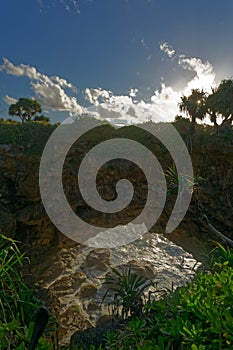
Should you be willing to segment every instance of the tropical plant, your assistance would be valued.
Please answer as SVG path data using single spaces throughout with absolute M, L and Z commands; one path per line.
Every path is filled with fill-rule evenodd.
M 130 266 L 126 272 L 117 270 L 116 268 L 112 268 L 112 274 L 105 277 L 104 285 L 107 285 L 108 287 L 103 297 L 104 301 L 106 297 L 110 293 L 114 295 L 114 305 L 118 307 L 122 307 L 121 317 L 125 318 L 129 315 L 135 315 L 140 313 L 143 305 L 142 300 L 142 296 L 145 289 L 152 285 L 151 281 L 147 278 L 143 276 L 139 276 L 135 273 L 132 272 Z
M 225 78 L 220 84 L 213 94 L 214 102 L 215 100 L 214 108 L 217 113 L 221 115 L 222 119 L 222 125 L 231 125 L 233 121 L 233 80 L 231 79 L 226 80 Z
M 181 112 L 185 112 L 189 116 L 191 121 L 190 130 L 191 135 L 195 134 L 195 129 L 196 119 L 198 119 L 202 120 L 204 117 L 206 113 L 206 104 L 205 106 L 206 99 L 206 95 L 204 91 L 202 90 L 196 89 L 192 89 L 191 94 L 188 96 L 182 96 L 181 99 L 179 106 Z
M 214 125 L 217 131 L 218 131 L 218 126 L 217 119 L 219 112 L 218 103 L 217 90 L 216 88 L 212 88 L 212 93 L 207 96 L 206 101 L 206 111 L 210 118 L 210 120 Z
M 193 179 L 191 179 L 188 175 L 184 174 L 178 174 L 177 171 L 175 164 L 174 163 L 166 169 L 165 173 L 165 177 L 167 181 L 168 193 L 168 194 L 172 194 L 173 192 L 178 190 L 179 186 L 180 187 L 182 191 L 186 189 L 188 190 L 192 189 L 193 190 L 197 188 L 204 179 L 200 176 Z
M 104 349 L 123 350 L 129 349 L 168 350 L 180 349 L 181 350 L 206 350 L 233 349 L 233 270 L 231 266 L 233 252 L 220 246 L 220 258 L 214 266 L 212 272 L 197 272 L 194 280 L 187 285 L 178 289 L 174 292 L 162 299 L 155 301 L 149 302 L 144 306 L 143 313 L 139 318 L 135 317 L 131 318 L 116 332 L 111 331 L 106 337 L 106 343 Z

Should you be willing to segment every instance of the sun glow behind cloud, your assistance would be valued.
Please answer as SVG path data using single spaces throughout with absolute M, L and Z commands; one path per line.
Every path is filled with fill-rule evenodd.
M 70 94 L 77 94 L 77 89 L 71 83 L 64 79 L 57 76 L 48 76 L 39 72 L 36 68 L 23 64 L 16 66 L 6 58 L 3 59 L 3 63 L 0 67 L 0 71 L 4 71 L 8 74 L 20 77 L 24 76 L 28 78 L 35 97 L 41 104 L 43 108 L 48 111 L 67 111 L 70 115 L 75 116 L 85 113 L 91 114 L 96 117 L 105 119 L 114 124 L 122 125 L 129 124 L 135 124 L 150 121 L 169 121 L 174 120 L 175 116 L 180 113 L 178 105 L 180 101 L 181 96 L 190 94 L 192 89 L 197 88 L 202 89 L 207 92 L 211 92 L 211 87 L 215 87 L 215 74 L 213 70 L 213 66 L 208 62 L 203 62 L 200 58 L 190 57 L 177 53 L 169 43 L 160 43 L 160 50 L 178 67 L 184 70 L 188 70 L 193 73 L 193 77 L 185 83 L 183 87 L 178 89 L 167 85 L 163 82 L 159 89 L 155 90 L 149 100 L 138 99 L 139 88 L 131 88 L 127 95 L 115 95 L 110 91 L 100 88 L 93 88 L 87 87 L 84 92 L 86 99 L 92 107 L 89 109 L 80 105 L 76 97 Z M 6 95 L 5 100 L 6 104 L 11 104 L 14 98 Z
M 178 105 L 182 95 L 189 95 L 192 89 L 198 88 L 210 93 L 212 87 L 216 86 L 215 79 L 216 76 L 213 70 L 213 66 L 208 61 L 204 62 L 199 58 L 192 57 L 190 58 L 183 55 L 178 55 L 171 45 L 167 43 L 161 43 L 160 48 L 175 64 L 184 70 L 188 70 L 193 73 L 193 77 L 180 89 L 176 89 L 172 86 L 168 86 L 164 83 L 162 83 L 160 89 L 155 90 L 149 101 L 139 100 L 136 98 L 139 91 L 138 89 L 131 89 L 129 95 L 122 95 L 114 96 L 111 91 L 107 91 L 102 89 L 86 89 L 86 97 L 88 101 L 96 106 L 96 111 L 109 121 L 114 123 L 119 122 L 124 124 L 139 123 L 147 121 L 152 121 L 156 122 L 161 121 L 171 121 L 180 113 Z

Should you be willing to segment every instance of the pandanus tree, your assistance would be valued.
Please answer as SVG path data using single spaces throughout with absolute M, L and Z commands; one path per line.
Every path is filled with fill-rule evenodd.
M 9 115 L 12 116 L 16 116 L 20 118 L 22 122 L 29 121 L 36 117 L 37 113 L 41 113 L 42 111 L 41 105 L 39 104 L 37 100 L 30 98 L 21 98 L 15 103 L 10 105 L 9 110 Z
M 206 100 L 206 111 L 209 116 L 210 120 L 214 125 L 216 127 L 218 127 L 217 118 L 219 114 L 218 103 L 217 88 L 212 88 L 212 93 L 208 95 L 207 99 Z
M 215 104 L 215 108 L 217 112 L 222 118 L 222 126 L 227 126 L 232 124 L 233 120 L 233 82 L 232 78 L 227 80 L 223 80 L 220 84 L 217 89 L 214 93 Z
M 192 89 L 191 94 L 188 96 L 182 96 L 181 98 L 181 102 L 179 106 L 181 112 L 185 112 L 190 117 L 191 123 L 190 130 L 191 136 L 193 136 L 195 132 L 195 128 L 196 120 L 198 119 L 202 120 L 204 117 L 206 113 L 206 104 L 205 106 L 206 99 L 206 95 L 204 91 L 202 90 L 196 89 Z

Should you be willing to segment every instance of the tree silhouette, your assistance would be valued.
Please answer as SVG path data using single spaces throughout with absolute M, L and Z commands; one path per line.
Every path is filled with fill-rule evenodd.
M 188 96 L 182 96 L 181 99 L 179 106 L 181 112 L 185 112 L 190 118 L 191 123 L 190 128 L 190 133 L 192 137 L 195 133 L 195 129 L 196 119 L 200 119 L 201 120 L 205 117 L 206 111 L 206 95 L 204 91 L 202 90 L 196 89 L 192 89 L 191 94 Z
M 218 87 L 214 93 L 212 98 L 215 103 L 213 106 L 216 111 L 223 119 L 221 126 L 222 124 L 222 126 L 226 125 L 227 126 L 232 124 L 233 120 L 233 82 L 232 78 L 227 80 L 223 80 Z
M 210 120 L 214 125 L 217 131 L 218 131 L 219 124 L 217 122 L 217 118 L 219 114 L 218 105 L 217 88 L 212 88 L 212 93 L 208 95 L 208 96 L 206 99 L 206 111 L 210 119 Z

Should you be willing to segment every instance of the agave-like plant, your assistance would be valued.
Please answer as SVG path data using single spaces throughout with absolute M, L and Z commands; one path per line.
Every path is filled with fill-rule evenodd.
M 165 177 L 167 181 L 168 190 L 168 194 L 172 194 L 173 192 L 178 190 L 179 186 L 181 189 L 181 191 L 185 190 L 189 190 L 191 189 L 196 190 L 200 184 L 200 183 L 205 180 L 201 177 L 195 177 L 194 179 L 190 179 L 189 175 L 183 174 L 178 174 L 177 171 L 175 164 L 174 163 L 166 169 L 165 173 Z
M 130 266 L 125 273 L 122 269 L 121 271 L 115 268 L 111 268 L 112 272 L 111 276 L 106 276 L 105 280 L 103 284 L 107 285 L 108 287 L 103 297 L 103 302 L 108 294 L 113 294 L 114 298 L 114 302 L 115 306 L 123 307 L 121 313 L 122 318 L 126 318 L 129 315 L 134 315 L 139 314 L 142 310 L 143 304 L 142 297 L 144 290 L 148 287 L 152 285 L 151 280 L 144 276 L 138 276 L 136 273 L 132 272 Z

